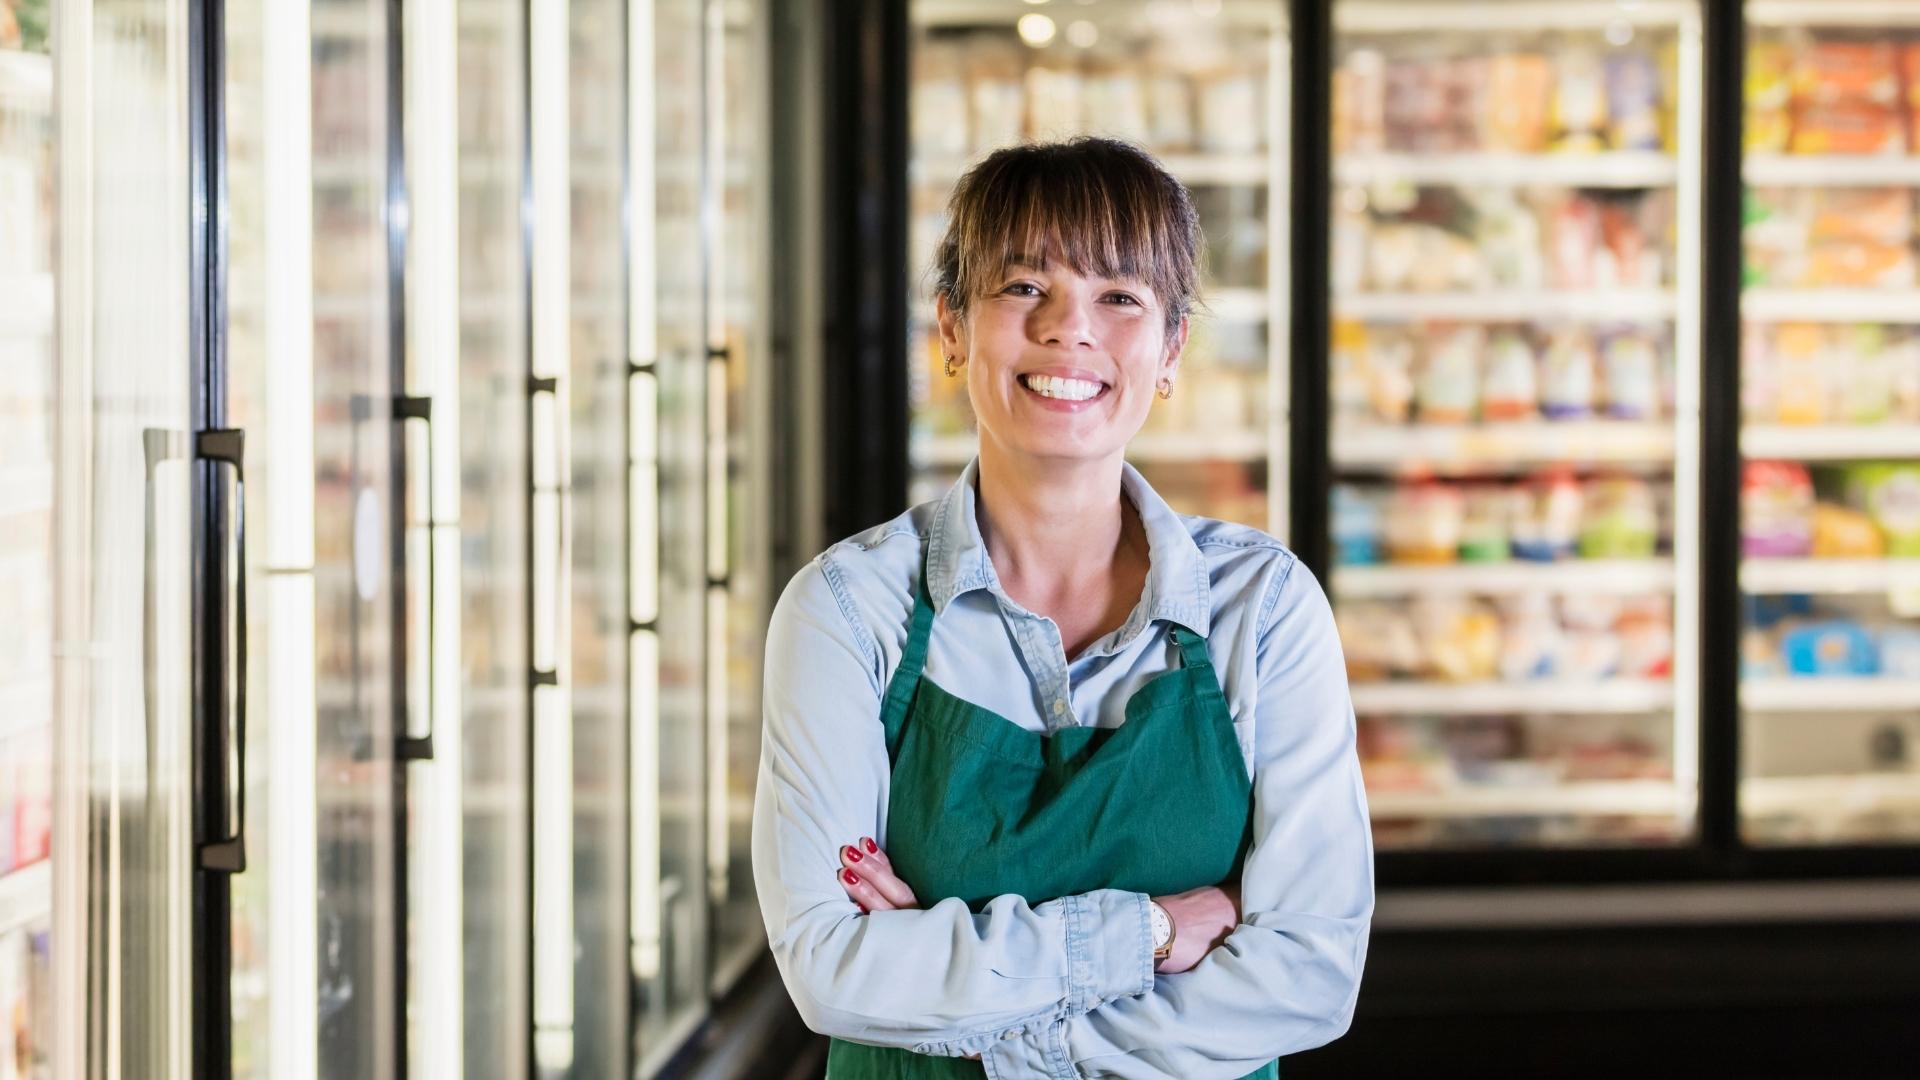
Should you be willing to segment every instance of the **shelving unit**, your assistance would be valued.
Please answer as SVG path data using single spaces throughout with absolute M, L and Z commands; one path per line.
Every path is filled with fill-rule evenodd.
M 1369 811 L 1374 818 L 1458 818 L 1577 815 L 1651 815 L 1684 813 L 1691 809 L 1692 800 L 1672 782 L 1666 780 L 1578 781 L 1548 787 L 1456 785 L 1434 792 L 1380 792 L 1368 794 Z
M 1866 186 L 1920 186 L 1920 156 L 1902 155 L 1810 155 L 1756 154 L 1748 156 L 1743 167 L 1743 177 L 1750 186 L 1808 186 L 1831 187 Z
M 1791 459 L 1805 461 L 1841 461 L 1920 457 L 1920 425 L 1890 423 L 1879 425 L 1834 425 L 1812 426 L 1750 425 L 1741 430 L 1742 455 L 1750 459 Z
M 1891 590 L 1920 587 L 1920 559 L 1748 559 L 1741 564 L 1740 577 L 1742 591 L 1757 595 L 1811 594 L 1828 595 L 1861 595 L 1884 594 Z
M 1920 325 L 1920 289 L 1814 289 L 1750 288 L 1743 292 L 1741 311 L 1746 320 L 1760 322 L 1795 322 L 1874 323 Z
M 1493 715 L 1510 714 L 1646 714 L 1674 707 L 1674 683 L 1663 679 L 1612 679 L 1600 681 L 1485 682 L 1481 683 L 1396 682 L 1354 683 L 1350 688 L 1356 714 L 1396 714 Z
M 1834 713 L 1847 712 L 1883 712 L 1920 710 L 1920 680 L 1873 677 L 1834 677 L 1792 677 L 1743 680 L 1740 689 L 1741 704 L 1747 712 Z
M 1631 595 L 1672 592 L 1676 573 L 1671 559 L 1649 560 L 1570 560 L 1546 564 L 1517 561 L 1429 566 L 1411 565 L 1337 566 L 1332 575 L 1332 589 L 1339 599 L 1359 599 L 1401 596 L 1429 593 L 1497 595 L 1540 591 L 1590 594 Z
M 1338 466 L 1400 471 L 1410 467 L 1523 467 L 1564 462 L 1605 464 L 1660 463 L 1673 461 L 1676 443 L 1673 425 L 1662 421 L 1583 420 L 1579 421 L 1540 421 L 1477 425 L 1335 425 L 1331 441 L 1332 461 Z
M 1521 289 L 1491 289 L 1471 292 L 1357 292 L 1336 294 L 1333 299 L 1334 317 L 1374 322 L 1444 320 L 1491 322 L 1535 322 L 1561 320 L 1604 322 L 1652 322 L 1673 319 L 1677 306 L 1674 293 L 1666 290 L 1644 289 L 1527 290 Z
M 1739 798 L 1743 809 L 1748 815 L 1793 814 L 1821 817 L 1877 811 L 1920 814 L 1920 774 L 1869 774 L 1863 775 L 1788 777 L 1749 777 L 1741 781 Z
M 1673 156 L 1655 151 L 1618 151 L 1590 154 L 1459 153 L 1428 155 L 1405 153 L 1354 154 L 1335 159 L 1334 180 L 1343 184 L 1375 185 L 1386 183 L 1458 186 L 1552 186 L 1629 189 L 1665 187 L 1675 184 L 1678 166 Z

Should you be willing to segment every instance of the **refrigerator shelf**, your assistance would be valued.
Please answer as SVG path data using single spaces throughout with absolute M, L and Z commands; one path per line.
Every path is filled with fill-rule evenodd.
M 1618 464 L 1671 462 L 1675 452 L 1675 434 L 1670 422 L 1585 420 L 1581 421 L 1538 421 L 1477 425 L 1337 425 L 1332 434 L 1331 456 L 1335 465 L 1398 472 L 1411 466 L 1438 469 L 1469 467 L 1515 468 L 1538 464 L 1581 462 Z
M 1517 714 L 1639 714 L 1671 709 L 1676 691 L 1670 679 L 1611 679 L 1598 681 L 1485 682 L 1460 684 L 1418 681 L 1357 683 L 1350 687 L 1355 712 L 1364 715 L 1391 714 L 1490 715 Z
M 1496 595 L 1539 591 L 1615 595 L 1641 595 L 1673 591 L 1676 578 L 1671 559 L 1635 560 L 1575 560 L 1547 563 L 1516 561 L 1438 565 L 1393 565 L 1337 566 L 1333 573 L 1333 592 L 1342 599 L 1390 597 L 1429 593 L 1466 593 Z
M 1744 181 L 1751 186 L 1920 186 L 1920 155 L 1811 155 L 1757 154 L 1748 157 L 1743 167 Z
M 0 339 L 49 335 L 53 332 L 55 314 L 53 273 L 44 271 L 0 276 L 0 296 L 7 297 L 7 302 L 0 306 Z
M 47 858 L 0 875 L 0 934 L 8 933 L 22 926 L 50 917 L 52 910 L 52 862 Z
M 1798 814 L 1818 817 L 1859 813 L 1863 811 L 1892 811 L 1920 814 L 1920 774 L 1865 774 L 1861 775 L 1787 777 L 1751 777 L 1741 780 L 1740 803 L 1746 815 Z
M 1655 0 L 1626 4 L 1611 0 L 1519 0 L 1494 4 L 1436 4 L 1419 0 L 1348 0 L 1333 7 L 1333 22 L 1338 33 L 1418 33 L 1430 31 L 1458 31 L 1480 33 L 1497 30 L 1603 30 L 1614 25 L 1675 26 L 1697 16 L 1697 7 L 1686 0 Z
M 1750 288 L 1743 292 L 1741 310 L 1743 319 L 1758 322 L 1859 322 L 1920 325 L 1920 289 L 1814 289 Z
M 1878 460 L 1920 458 L 1920 425 L 1904 424 L 1823 426 L 1750 425 L 1741 430 L 1742 455 L 1749 459 L 1784 459 L 1806 461 Z
M 1372 818 L 1459 818 L 1564 815 L 1652 815 L 1681 814 L 1690 810 L 1692 800 L 1668 780 L 1576 781 L 1548 787 L 1523 786 L 1461 785 L 1434 792 L 1368 792 L 1367 801 Z
M 46 54 L 7 49 L 0 51 L 0 107 L 19 108 L 43 114 L 51 111 L 53 86 L 52 57 Z
M 1650 322 L 1672 319 L 1677 307 L 1674 293 L 1659 289 L 1612 289 L 1544 290 L 1503 289 L 1486 291 L 1417 293 L 1357 292 L 1338 294 L 1332 299 L 1335 318 L 1380 322 L 1438 320 L 1531 323 L 1560 320 L 1602 322 Z
M 1349 154 L 1335 159 L 1335 180 L 1347 184 L 1409 183 L 1418 185 L 1505 186 L 1553 186 L 1632 189 L 1667 187 L 1676 184 L 1679 169 L 1674 156 L 1654 151 L 1618 151 L 1589 154 L 1465 153 L 1427 155 L 1406 153 Z
M 1920 25 L 1920 10 L 1908 0 L 1749 0 L 1743 12 L 1751 25 L 1770 26 L 1863 26 L 1880 29 Z
M 1186 154 L 1174 153 L 1156 155 L 1167 171 L 1188 187 L 1225 187 L 1240 186 L 1263 187 L 1274 181 L 1280 167 L 1264 152 L 1241 154 L 1215 153 Z M 912 184 L 946 189 L 954 185 L 979 158 L 935 157 L 915 157 L 908 168 Z
M 1920 559 L 1832 559 L 1803 558 L 1799 559 L 1748 559 L 1742 563 L 1740 577 L 1743 592 L 1759 595 L 1806 594 L 1836 595 L 1847 594 L 1883 594 L 1891 590 L 1920 587 Z
M 1810 676 L 1806 677 L 1775 677 L 1743 680 L 1740 687 L 1741 704 L 1747 712 L 1779 712 L 1812 713 L 1906 711 L 1920 709 L 1920 680 L 1877 677 Z
M 1131 440 L 1126 457 L 1133 462 L 1182 463 L 1223 461 L 1249 463 L 1266 460 L 1268 450 L 1267 433 L 1259 430 L 1240 430 L 1212 434 L 1185 431 L 1145 432 Z M 930 437 L 914 442 L 909 455 L 916 468 L 959 468 L 971 461 L 977 450 L 976 436 L 968 435 Z

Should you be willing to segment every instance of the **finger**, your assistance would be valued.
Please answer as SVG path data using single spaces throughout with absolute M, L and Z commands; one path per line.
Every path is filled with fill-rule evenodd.
M 917 899 L 911 889 L 901 880 L 882 850 L 869 838 L 862 838 L 860 844 L 843 847 L 841 853 L 843 867 L 853 869 L 872 882 L 897 908 L 918 907 Z
M 864 877 L 852 869 L 841 869 L 837 875 L 837 879 L 848 896 L 866 912 L 894 910 L 895 906 Z

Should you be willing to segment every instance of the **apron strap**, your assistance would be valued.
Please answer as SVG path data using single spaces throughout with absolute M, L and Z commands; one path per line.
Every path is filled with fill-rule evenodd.
M 889 682 L 881 718 L 890 758 L 896 753 L 903 724 L 915 695 L 927 658 L 934 611 L 927 591 L 925 558 L 924 553 L 921 571 L 914 588 L 914 605 L 907 639 L 901 659 Z
M 1176 622 L 1169 625 L 1170 636 L 1181 652 L 1184 668 L 1197 674 L 1192 679 L 1195 692 L 1202 704 L 1230 717 L 1225 697 L 1210 660 L 1206 639 Z

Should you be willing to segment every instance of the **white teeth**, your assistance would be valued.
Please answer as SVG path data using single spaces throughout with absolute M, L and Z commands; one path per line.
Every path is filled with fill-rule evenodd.
M 1103 385 L 1097 382 L 1038 374 L 1023 376 L 1024 384 L 1039 395 L 1053 398 L 1076 401 L 1091 399 L 1101 392 Z

